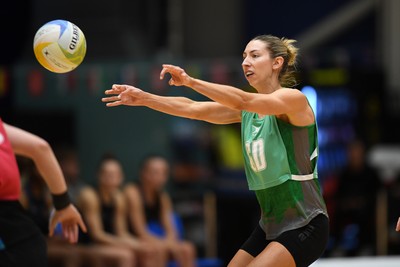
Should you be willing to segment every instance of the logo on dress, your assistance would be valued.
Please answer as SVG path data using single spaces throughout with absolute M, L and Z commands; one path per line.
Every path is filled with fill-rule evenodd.
M 259 125 L 258 127 L 253 125 L 252 126 L 252 135 L 253 137 L 257 135 L 261 127 Z

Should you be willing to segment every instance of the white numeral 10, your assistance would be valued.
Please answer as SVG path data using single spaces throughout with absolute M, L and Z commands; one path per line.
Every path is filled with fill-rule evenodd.
M 251 167 L 255 172 L 258 172 L 265 169 L 267 166 L 264 150 L 264 141 L 263 139 L 259 139 L 250 143 L 246 143 L 246 152 L 250 161 Z

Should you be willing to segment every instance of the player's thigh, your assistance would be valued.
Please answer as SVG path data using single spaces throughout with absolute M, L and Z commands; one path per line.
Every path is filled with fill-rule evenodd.
M 270 241 L 266 240 L 265 233 L 262 229 L 258 223 L 253 231 L 232 259 L 229 264 L 229 267 L 239 267 L 246 266 L 258 255 L 263 251 Z
M 229 263 L 228 267 L 277 267 L 275 266 L 284 267 L 295 267 L 296 265 L 294 260 L 290 252 L 281 244 L 277 242 L 273 241 L 268 243 L 260 253 L 255 257 L 244 249 L 240 249 L 235 255 Z M 248 247 L 247 245 L 243 247 Z
M 277 267 L 275 266 L 284 267 L 296 267 L 296 265 L 292 255 L 283 245 L 274 241 L 269 243 L 265 249 L 246 266 L 251 267 Z
M 288 231 L 280 235 L 276 240 L 278 242 L 284 246 L 290 253 L 295 261 L 297 267 L 305 267 L 310 265 L 320 257 L 323 253 L 326 247 L 328 241 L 329 233 L 329 223 L 328 219 L 325 215 L 321 214 L 310 221 L 310 223 L 300 228 Z
M 243 249 L 239 249 L 236 254 L 235 254 L 231 260 L 228 265 L 228 267 L 244 267 L 248 265 L 254 258 L 253 256 L 244 250 Z

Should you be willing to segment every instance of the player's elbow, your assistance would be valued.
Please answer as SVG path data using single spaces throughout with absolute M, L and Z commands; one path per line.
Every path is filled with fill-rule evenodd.
M 46 156 L 48 156 L 48 153 L 51 152 L 51 148 L 48 142 L 40 137 L 36 136 L 33 137 L 35 138 L 30 138 L 29 142 L 19 142 L 15 148 L 14 147 L 16 154 L 26 157 L 27 157 L 35 161 Z
M 49 143 L 45 140 L 41 138 L 37 138 L 32 144 L 31 151 L 31 157 L 34 158 L 40 157 L 42 156 L 46 156 L 52 153 L 52 149 Z

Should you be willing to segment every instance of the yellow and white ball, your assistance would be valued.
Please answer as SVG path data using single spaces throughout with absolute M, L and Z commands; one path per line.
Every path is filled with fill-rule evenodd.
M 81 64 L 85 57 L 87 48 L 86 41 L 84 34 L 79 27 L 67 20 L 54 20 L 45 24 L 40 28 L 38 30 L 35 35 L 33 45 L 34 53 L 36 58 L 41 65 L 48 70 L 55 73 L 64 73 L 72 71 Z

